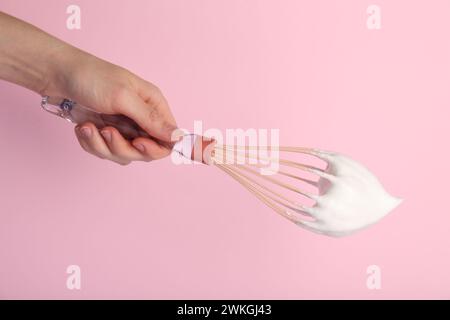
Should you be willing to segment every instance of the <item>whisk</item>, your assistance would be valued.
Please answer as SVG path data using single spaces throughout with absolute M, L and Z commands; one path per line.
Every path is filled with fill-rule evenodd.
M 218 168 L 238 182 L 279 215 L 312 232 L 337 237 L 348 235 L 365 228 L 377 222 L 400 204 L 402 200 L 392 196 L 385 190 L 377 178 L 365 166 L 350 158 L 338 153 L 310 148 L 275 146 L 247 146 L 219 145 L 215 140 L 192 134 L 185 134 L 173 147 L 173 152 L 191 160 L 204 163 Z M 107 126 L 112 126 L 118 129 L 125 138 L 132 139 L 140 136 L 147 137 L 150 136 L 131 119 L 123 115 L 109 115 L 98 113 L 71 100 L 58 98 L 50 98 L 46 96 L 42 98 L 41 106 L 47 111 L 74 123 L 92 122 L 100 129 Z M 301 160 L 289 158 L 293 156 L 300 156 Z M 276 156 L 268 155 L 275 152 Z

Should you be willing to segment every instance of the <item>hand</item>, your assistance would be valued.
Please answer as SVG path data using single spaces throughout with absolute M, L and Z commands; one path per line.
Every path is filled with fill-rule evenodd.
M 100 133 L 92 123 L 84 123 L 76 127 L 75 131 L 81 145 L 85 150 L 101 158 L 106 158 L 121 164 L 127 164 L 134 160 L 148 161 L 166 156 L 171 152 L 167 142 L 171 142 L 171 134 L 177 127 L 166 100 L 157 87 L 122 68 L 97 58 L 66 43 L 25 22 L 0 12 L 0 63 L 0 78 L 17 84 L 44 95 L 68 98 L 99 112 L 109 114 L 122 114 L 132 119 L 154 139 L 138 138 L 128 142 L 114 127 L 104 127 Z
M 67 97 L 99 112 L 109 114 L 123 114 L 134 120 L 152 137 L 156 138 L 156 140 L 140 137 L 128 142 L 114 127 L 105 127 L 100 131 L 91 123 L 84 123 L 75 127 L 75 132 L 80 144 L 85 151 L 104 159 L 108 159 L 123 165 L 128 164 L 132 161 L 148 161 L 162 158 L 170 154 L 170 149 L 160 144 L 155 140 L 170 142 L 172 133 L 176 128 L 176 123 L 171 113 L 166 100 L 159 89 L 155 86 L 124 69 L 73 48 L 69 48 L 72 62 L 72 66 L 65 65 L 66 72 L 62 73 L 57 90 L 60 96 Z

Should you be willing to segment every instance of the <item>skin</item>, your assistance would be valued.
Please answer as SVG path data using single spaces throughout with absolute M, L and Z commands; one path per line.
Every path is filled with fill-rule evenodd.
M 75 134 L 82 148 L 86 151 L 102 159 L 108 159 L 122 165 L 128 164 L 132 161 L 149 161 L 159 159 L 169 155 L 171 150 L 155 141 L 171 142 L 171 136 L 177 125 L 164 96 L 156 86 L 121 67 L 103 60 L 70 45 L 21 20 L 0 12 L 0 78 L 27 88 L 43 96 L 52 96 L 69 98 L 102 113 L 126 115 L 140 125 L 155 140 L 140 137 L 128 142 L 114 127 L 105 127 L 100 131 L 91 123 L 83 123 L 75 127 Z

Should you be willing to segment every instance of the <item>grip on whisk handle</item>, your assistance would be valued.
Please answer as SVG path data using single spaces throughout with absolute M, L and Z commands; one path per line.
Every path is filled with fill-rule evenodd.
M 41 105 L 43 109 L 53 114 L 61 117 L 73 123 L 79 124 L 87 122 L 91 122 L 99 129 L 109 126 L 116 128 L 126 139 L 131 140 L 138 137 L 150 137 L 147 132 L 140 127 L 135 121 L 124 115 L 118 114 L 114 114 L 114 115 L 99 113 L 89 108 L 69 99 L 45 96 L 42 99 Z
M 160 145 L 173 150 L 194 161 L 210 164 L 210 154 L 215 141 L 198 135 L 192 134 L 186 135 L 177 142 L 168 142 L 160 141 L 152 137 L 133 120 L 125 115 L 117 114 L 110 115 L 97 112 L 72 100 L 63 98 L 43 96 L 41 103 L 41 107 L 48 112 L 63 118 L 75 124 L 81 124 L 87 122 L 91 122 L 99 129 L 109 126 L 116 128 L 125 139 L 132 140 L 138 137 L 150 138 L 157 141 Z M 189 144 L 189 147 L 185 147 Z

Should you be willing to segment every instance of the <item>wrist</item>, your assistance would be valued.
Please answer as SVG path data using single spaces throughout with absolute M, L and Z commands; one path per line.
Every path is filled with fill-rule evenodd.
M 63 43 L 62 45 L 54 48 L 49 52 L 46 67 L 45 77 L 43 77 L 40 90 L 38 93 L 44 96 L 52 96 L 68 98 L 70 97 L 71 80 L 74 76 L 78 66 L 82 65 L 84 60 L 88 58 L 89 54 L 67 44 Z
M 52 92 L 58 90 L 56 85 L 59 71 L 61 58 L 67 51 L 71 51 L 71 46 L 33 26 L 27 23 L 13 17 L 0 12 L 0 79 L 8 81 L 42 94 L 48 91 Z

